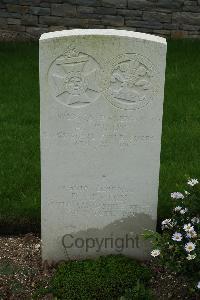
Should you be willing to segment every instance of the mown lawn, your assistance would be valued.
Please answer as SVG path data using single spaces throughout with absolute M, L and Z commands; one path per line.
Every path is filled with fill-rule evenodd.
M 40 163 L 39 140 L 39 93 L 38 70 L 38 43 L 0 43 L 0 161 L 0 232 L 24 230 L 39 230 L 40 226 Z M 168 41 L 168 47 L 164 111 L 162 145 L 158 213 L 159 219 L 168 216 L 170 204 L 169 192 L 182 190 L 188 177 L 200 177 L 200 42 L 187 40 L 180 41 Z

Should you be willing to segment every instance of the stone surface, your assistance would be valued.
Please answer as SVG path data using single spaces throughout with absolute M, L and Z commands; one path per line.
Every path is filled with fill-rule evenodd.
M 8 24 L 13 24 L 17 25 L 21 24 L 21 20 L 20 19 L 8 18 L 7 20 Z
M 21 19 L 22 23 L 21 21 L 21 24 L 29 26 L 30 25 L 37 25 L 38 23 L 38 17 L 36 16 L 25 14 L 27 15 L 23 15 Z
M 196 25 L 200 25 L 200 14 L 198 13 L 183 12 L 181 13 L 177 12 L 172 15 L 172 21 L 177 22 L 181 24 L 185 24 L 188 23 L 186 24 Z
M 102 0 L 102 5 L 109 6 L 107 7 L 111 6 L 120 8 L 127 7 L 127 0 Z
M 162 29 L 164 25 L 162 23 L 154 21 L 149 22 L 142 20 L 143 21 L 137 20 L 135 21 L 129 18 L 128 17 L 125 21 L 125 23 L 127 26 L 131 26 L 139 28 L 152 29 Z
M 51 14 L 57 16 L 75 16 L 76 14 L 76 6 L 74 6 L 66 3 L 64 4 L 52 4 L 51 9 Z
M 140 31 L 148 33 L 155 33 L 162 36 L 174 37 L 174 31 L 180 32 L 185 37 L 200 37 L 200 32 L 197 28 L 200 24 L 199 20 L 200 4 L 200 0 L 109 0 L 69 0 L 65 1 L 61 0 L 5 0 L 0 5 L 0 24 L 3 24 L 0 30 L 9 30 L 11 19 L 21 19 L 21 26 L 25 26 L 25 30 L 28 32 L 30 26 L 39 28 L 43 31 L 44 24 L 47 28 L 46 32 L 50 31 L 52 26 L 58 27 L 71 28 L 119 28 Z M 19 37 L 22 30 L 19 25 Z M 23 33 L 21 38 L 24 39 Z M 37 39 L 37 34 L 34 38 Z
M 124 24 L 124 18 L 120 16 L 115 16 L 105 15 L 102 20 L 102 24 L 106 25 L 115 26 L 123 26 Z
M 50 8 L 38 7 L 31 7 L 30 12 L 31 14 L 41 16 L 45 15 L 49 15 L 50 13 Z
M 90 257 L 112 253 L 121 253 L 141 259 L 149 258 L 149 244 L 145 244 L 140 235 L 144 229 L 155 229 L 156 223 L 162 117 L 166 47 L 165 39 L 140 33 L 120 30 L 83 30 L 79 29 L 43 34 L 40 39 L 40 86 L 41 108 L 41 157 L 42 199 L 42 240 L 43 244 L 42 253 L 43 260 L 56 261 L 63 259 L 70 259 Z
M 167 23 L 171 22 L 171 18 L 172 18 L 170 14 L 165 13 L 153 12 L 144 12 L 143 17 L 144 20 L 147 21 L 151 22 L 153 21 L 162 22 L 160 23 L 167 22 Z

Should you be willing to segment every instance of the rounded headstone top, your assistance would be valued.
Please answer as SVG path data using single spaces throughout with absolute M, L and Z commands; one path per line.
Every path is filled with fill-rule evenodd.
M 160 43 L 162 44 L 166 44 L 166 39 L 161 37 L 149 34 L 131 31 L 124 30 L 108 29 L 71 29 L 73 30 L 68 30 L 56 31 L 42 34 L 40 38 L 40 42 L 41 41 L 49 39 L 65 37 L 74 36 L 90 36 L 94 35 L 105 36 L 114 36 L 132 38 Z

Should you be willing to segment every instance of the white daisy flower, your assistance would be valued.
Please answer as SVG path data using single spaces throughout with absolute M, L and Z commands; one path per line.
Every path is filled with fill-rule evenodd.
M 194 231 L 190 231 L 192 232 L 188 232 L 186 236 L 188 238 L 196 238 L 197 237 L 197 233 Z
M 187 184 L 191 186 L 193 186 L 199 183 L 198 179 L 191 179 L 189 180 L 188 180 Z
M 184 199 L 184 195 L 182 193 L 178 192 L 175 192 L 171 193 L 171 198 L 176 199 Z
M 181 206 L 176 206 L 174 209 L 175 212 L 179 212 L 182 208 Z
M 200 289 L 200 280 L 197 285 L 197 288 Z
M 187 254 L 189 255 L 185 258 L 188 260 L 192 260 L 196 258 L 196 254 L 190 255 L 192 254 Z
M 190 242 L 188 242 L 185 246 L 185 250 L 188 252 L 190 252 L 194 250 L 196 246 L 194 243 Z
M 193 217 L 191 220 L 191 221 L 194 225 L 196 223 L 197 225 L 200 221 L 200 219 L 197 217 Z
M 183 229 L 187 232 L 193 231 L 194 229 L 194 227 L 190 224 L 192 223 L 187 223 L 189 224 L 185 224 L 183 227 Z
M 177 232 L 175 232 L 172 236 L 172 240 L 177 241 L 181 241 L 182 239 L 182 234 Z
M 185 209 L 181 209 L 180 211 L 180 215 L 181 213 L 182 215 L 186 213 L 188 210 L 186 207 Z
M 171 219 L 166 219 L 162 221 L 162 225 L 170 224 L 171 223 Z
M 170 228 L 173 227 L 173 224 L 171 219 L 167 219 L 163 220 L 161 224 L 162 224 L 162 230 L 166 228 Z
M 151 256 L 156 257 L 160 255 L 160 250 L 159 249 L 155 249 L 151 251 Z

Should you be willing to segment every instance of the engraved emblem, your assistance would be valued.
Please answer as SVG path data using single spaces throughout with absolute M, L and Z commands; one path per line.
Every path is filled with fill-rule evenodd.
M 100 67 L 96 60 L 92 57 L 84 53 L 80 52 L 75 48 L 71 47 L 68 47 L 64 54 L 56 59 L 51 65 L 49 69 L 48 76 L 48 83 L 55 100 L 67 106 L 74 107 L 80 107 L 85 106 L 97 100 L 100 95 Z
M 119 108 L 126 109 L 138 109 L 143 107 L 148 104 L 152 97 L 153 92 L 153 88 L 152 81 L 154 76 L 154 72 L 152 64 L 144 57 L 140 55 L 134 54 L 123 54 L 114 58 L 109 65 L 108 70 L 105 77 L 104 84 L 104 94 L 107 99 L 115 106 Z

